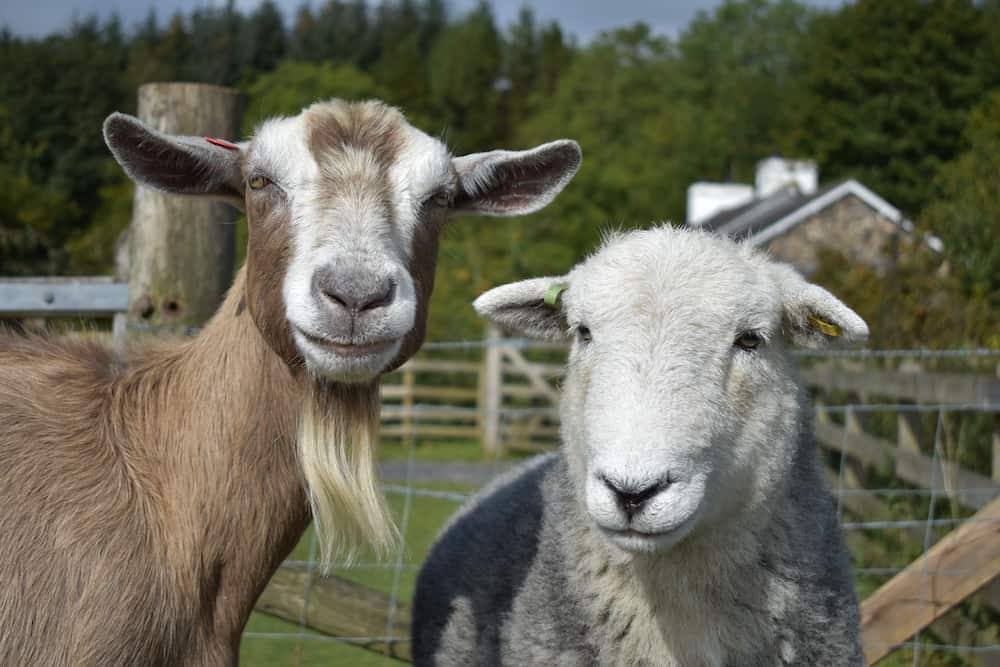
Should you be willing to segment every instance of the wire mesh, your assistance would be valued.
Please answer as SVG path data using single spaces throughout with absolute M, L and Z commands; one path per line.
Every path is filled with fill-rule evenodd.
M 840 429 L 835 442 L 819 442 L 821 456 L 827 465 L 843 530 L 853 557 L 859 597 L 864 598 L 934 546 L 949 530 L 978 521 L 974 511 L 1000 494 L 994 451 L 1000 448 L 997 426 L 1000 402 L 919 403 L 873 392 L 861 395 L 816 388 L 816 421 L 826 420 Z M 417 572 L 430 543 L 447 517 L 482 486 L 514 465 L 510 448 L 483 455 L 475 439 L 446 446 L 439 437 L 420 436 L 421 417 L 439 416 L 443 405 L 455 414 L 478 423 L 493 416 L 507 426 L 527 419 L 557 421 L 558 407 L 543 401 L 508 400 L 497 410 L 486 410 L 479 400 L 406 404 L 402 419 L 409 419 L 412 429 L 387 445 L 396 459 L 396 474 L 388 476 L 383 488 L 395 509 L 401 533 L 400 547 L 387 562 L 367 558 L 353 564 L 339 563 L 334 574 L 384 592 L 383 624 L 370 626 L 367 633 L 331 634 L 311 626 L 308 607 L 312 584 L 319 579 L 314 536 L 308 534 L 308 558 L 290 557 L 286 565 L 315 569 L 303 591 L 303 614 L 277 631 L 251 622 L 243 641 L 283 643 L 279 664 L 308 664 L 325 659 L 329 664 L 396 665 L 404 661 L 357 647 L 405 646 L 409 643 L 408 606 Z M 892 645 L 899 649 L 880 665 L 1000 665 L 1000 586 L 982 591 L 906 641 Z M 914 361 L 926 364 L 968 362 L 970 374 L 998 377 L 1000 350 L 869 350 L 799 355 L 800 364 L 844 362 L 865 366 Z M 849 455 L 858 432 L 891 444 L 894 450 L 901 447 L 900 419 L 931 426 L 932 438 L 922 438 L 910 455 L 924 467 L 925 485 L 898 476 L 894 467 L 865 465 Z M 522 352 L 558 353 L 558 346 L 539 346 L 523 339 L 498 339 L 428 343 L 424 350 L 438 359 L 469 358 L 481 361 L 482 352 L 493 345 Z M 926 569 L 923 573 L 929 585 L 933 575 L 963 576 L 967 571 Z M 431 373 L 428 382 L 448 386 L 448 377 Z M 255 661 L 244 650 L 244 664 L 276 664 Z M 354 653 L 332 652 L 331 646 L 342 645 Z M 465 475 L 456 481 L 455 469 Z M 970 474 L 956 477 L 956 470 Z

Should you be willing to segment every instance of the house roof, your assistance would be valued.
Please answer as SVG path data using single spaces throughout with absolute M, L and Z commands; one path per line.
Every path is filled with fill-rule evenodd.
M 723 210 L 704 221 L 698 226 L 737 239 L 745 239 L 753 245 L 761 245 L 784 233 L 847 196 L 854 195 L 882 216 L 899 225 L 904 231 L 913 232 L 913 224 L 902 216 L 901 212 L 878 195 L 854 179 L 848 179 L 825 186 L 810 194 L 801 194 L 795 186 L 789 185 L 768 196 L 731 209 Z M 941 241 L 930 235 L 925 241 L 932 249 L 940 251 L 942 246 Z

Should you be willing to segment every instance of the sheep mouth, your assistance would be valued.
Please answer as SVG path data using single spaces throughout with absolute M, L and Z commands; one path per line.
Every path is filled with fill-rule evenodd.
M 661 531 L 651 532 L 642 531 L 628 528 L 619 530 L 606 528 L 602 526 L 601 530 L 606 534 L 614 537 L 640 539 L 654 539 L 670 535 L 677 532 L 682 526 Z
M 643 531 L 630 527 L 619 529 L 598 525 L 601 532 L 608 541 L 625 551 L 635 553 L 648 553 L 667 550 L 683 540 L 691 533 L 697 523 L 696 512 L 672 526 L 662 530 Z

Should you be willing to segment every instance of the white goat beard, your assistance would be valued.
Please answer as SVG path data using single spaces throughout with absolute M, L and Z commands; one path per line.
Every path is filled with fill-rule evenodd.
M 338 556 L 351 563 L 361 547 L 370 547 L 378 557 L 387 557 L 397 542 L 398 532 L 381 489 L 377 455 L 379 416 L 379 390 L 377 382 L 367 386 L 341 385 L 313 382 L 313 388 L 301 415 L 298 437 L 298 454 L 321 551 L 321 569 L 327 573 Z

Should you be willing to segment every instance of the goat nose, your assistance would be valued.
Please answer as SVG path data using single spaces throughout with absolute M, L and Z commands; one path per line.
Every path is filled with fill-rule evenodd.
M 374 285 L 357 285 L 358 281 L 340 280 L 330 272 L 322 271 L 314 274 L 313 281 L 314 293 L 328 301 L 354 313 L 358 313 L 388 306 L 394 299 L 397 284 L 391 279 L 378 280 Z
M 629 485 L 604 477 L 603 482 L 615 494 L 615 499 L 620 508 L 630 517 L 642 510 L 647 501 L 665 488 L 666 484 L 659 481 L 641 488 L 634 485 Z

